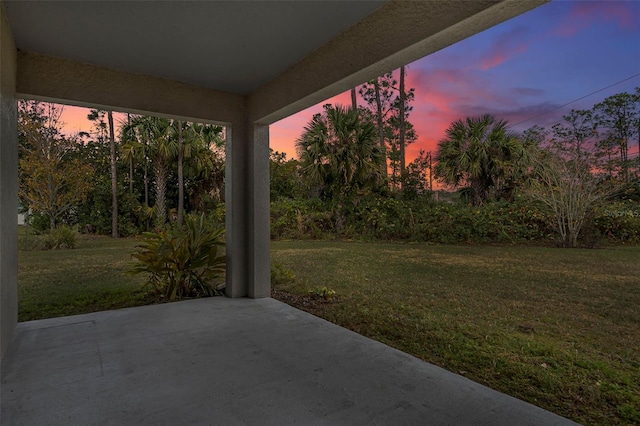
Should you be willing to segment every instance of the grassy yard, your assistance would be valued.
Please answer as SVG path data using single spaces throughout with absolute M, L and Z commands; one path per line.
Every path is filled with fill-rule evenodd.
M 71 250 L 18 251 L 18 273 L 19 321 L 24 321 L 45 318 L 78 314 L 152 303 L 153 299 L 147 295 L 142 286 L 145 277 L 125 274 L 131 264 L 131 253 L 138 242 L 133 239 L 125 239 L 113 240 L 107 237 L 91 236 L 81 236 L 79 248 Z
M 596 250 L 551 249 L 538 247 L 448 246 L 372 243 L 298 242 L 275 242 L 272 253 L 273 261 L 293 271 L 296 277 L 293 283 L 276 286 L 291 303 L 326 319 L 501 391 L 585 424 L 640 424 L 640 247 L 625 247 Z M 337 292 L 335 302 L 314 302 L 308 292 L 326 287 Z
M 324 318 L 501 391 L 585 424 L 640 424 L 640 247 L 623 247 L 598 250 L 571 250 L 534 247 L 454 246 L 372 243 L 304 242 L 274 242 L 272 260 L 295 273 L 295 281 L 276 285 L 275 296 Z M 72 250 L 19 252 L 19 319 L 24 320 L 74 314 L 150 303 L 154 300 L 141 288 L 145 277 L 126 275 L 137 240 L 82 237 L 79 248 Z M 332 300 L 310 297 L 309 291 L 326 287 L 337 292 Z

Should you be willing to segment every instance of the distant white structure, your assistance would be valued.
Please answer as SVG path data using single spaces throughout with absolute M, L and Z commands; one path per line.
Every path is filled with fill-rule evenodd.
M 19 212 L 17 217 L 18 225 L 25 225 L 29 215 L 31 214 L 31 209 L 27 210 L 29 211 L 23 212 Z M 20 205 L 20 210 L 22 209 Z

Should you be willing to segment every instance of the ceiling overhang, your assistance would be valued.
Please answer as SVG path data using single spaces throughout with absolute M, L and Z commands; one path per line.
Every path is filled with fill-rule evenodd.
M 241 120 L 269 124 L 377 76 L 436 51 L 542 4 L 547 0 L 490 0 L 360 1 L 137 2 L 113 2 L 3 1 L 18 50 L 17 93 L 24 97 L 133 112 L 166 115 L 203 121 L 234 122 Z

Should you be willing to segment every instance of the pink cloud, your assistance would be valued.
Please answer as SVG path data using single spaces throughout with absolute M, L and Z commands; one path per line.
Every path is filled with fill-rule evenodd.
M 418 156 L 420 150 L 435 152 L 437 148 L 437 143 L 444 137 L 445 133 L 451 122 L 460 118 L 461 114 L 457 107 L 461 100 L 476 90 L 471 85 L 472 79 L 468 76 L 469 71 L 440 69 L 430 70 L 421 70 L 413 71 L 409 69 L 406 86 L 416 88 L 416 97 L 410 119 L 416 131 L 418 137 L 417 141 L 407 147 L 407 162 L 411 161 Z
M 407 88 L 415 88 L 416 96 L 410 118 L 417 132 L 418 140 L 407 147 L 407 160 L 412 161 L 421 150 L 436 152 L 438 141 L 442 139 L 450 123 L 465 116 L 476 107 L 469 106 L 479 102 L 504 105 L 506 110 L 515 97 L 502 96 L 492 89 L 492 83 L 479 76 L 472 70 L 437 69 L 431 70 L 423 70 L 416 67 L 409 66 L 407 70 Z M 270 145 L 272 149 L 286 153 L 288 158 L 296 158 L 295 142 L 301 134 L 313 115 L 322 111 L 322 106 L 327 103 L 347 105 L 351 103 L 350 92 L 347 91 L 280 121 L 270 126 Z M 66 123 L 64 132 L 70 135 L 91 130 L 91 123 L 85 118 L 89 112 L 88 108 L 66 106 L 62 119 Z M 116 120 L 126 120 L 126 115 L 117 113 Z M 358 96 L 358 103 L 362 106 L 365 102 Z
M 480 102 L 503 105 L 506 110 L 510 106 L 519 106 L 514 102 L 514 97 L 501 95 L 492 89 L 492 83 L 479 76 L 472 70 L 437 69 L 431 70 L 414 69 L 408 66 L 406 87 L 415 88 L 416 96 L 410 118 L 418 137 L 417 141 L 407 147 L 407 162 L 411 161 L 418 156 L 420 150 L 435 152 L 439 141 L 444 137 L 446 130 L 452 122 L 469 114 L 477 114 L 471 104 Z M 270 141 L 272 149 L 287 153 L 287 158 L 295 158 L 295 141 L 314 114 L 320 112 L 325 103 L 350 105 L 350 93 L 347 91 L 274 124 L 270 128 Z M 363 106 L 363 102 L 358 95 L 358 103 Z M 394 76 L 398 77 L 398 70 Z
M 480 63 L 480 68 L 485 71 L 498 66 L 515 56 L 528 50 L 528 44 L 523 40 L 529 33 L 527 28 L 521 27 L 517 27 L 509 31 L 500 35 L 491 46 L 482 56 Z
M 632 5 L 626 2 L 612 1 L 581 1 L 573 3 L 568 17 L 562 25 L 554 31 L 554 35 L 565 37 L 572 37 L 583 29 L 588 27 L 595 22 L 611 22 L 626 30 L 634 29 L 638 24 L 638 15 L 637 11 L 632 10 Z

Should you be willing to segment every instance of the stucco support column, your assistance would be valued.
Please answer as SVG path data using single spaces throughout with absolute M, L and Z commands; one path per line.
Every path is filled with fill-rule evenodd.
M 243 123 L 235 123 L 227 129 L 225 196 L 226 200 L 227 281 L 226 296 L 259 298 L 270 297 L 270 228 L 269 145 L 268 126 Z
M 17 213 L 18 209 L 17 182 L 17 165 L 18 161 L 17 148 L 17 116 L 16 85 L 16 49 L 12 34 L 7 22 L 3 6 L 0 2 L 0 356 L 4 355 L 13 335 L 17 322 Z

